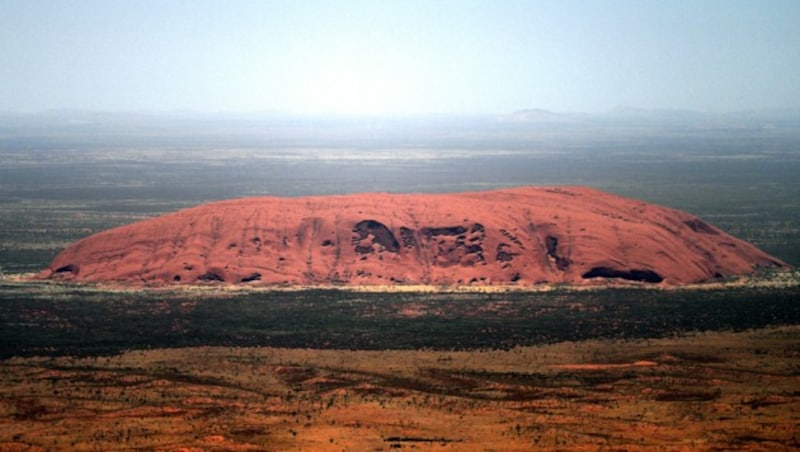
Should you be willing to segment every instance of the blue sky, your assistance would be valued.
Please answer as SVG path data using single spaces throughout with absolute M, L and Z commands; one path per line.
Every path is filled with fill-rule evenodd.
M 604 111 L 620 105 L 659 109 L 690 109 L 713 112 L 758 109 L 800 109 L 800 1 L 613 0 L 603 1 L 388 1 L 233 1 L 0 0 L 0 111 L 25 112 L 59 109 L 126 111 L 277 112 L 358 114 L 497 113 L 527 108 L 590 112 Z

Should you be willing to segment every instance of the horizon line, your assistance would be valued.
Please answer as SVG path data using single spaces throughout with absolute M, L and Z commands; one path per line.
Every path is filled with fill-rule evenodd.
M 237 110 L 165 109 L 99 109 L 77 108 L 53 108 L 27 111 L 19 110 L 0 110 L 0 116 L 8 116 L 27 117 L 65 114 L 92 115 L 126 115 L 186 117 L 193 116 L 236 116 L 301 118 L 352 119 L 392 119 L 425 118 L 443 118 L 503 116 L 510 116 L 526 114 L 536 114 L 560 116 L 597 116 L 627 114 L 674 114 L 678 113 L 708 116 L 722 116 L 742 114 L 800 114 L 800 107 L 792 108 L 787 107 L 775 108 L 755 108 L 715 111 L 676 107 L 672 108 L 652 108 L 624 105 L 618 105 L 607 109 L 598 111 L 581 111 L 553 109 L 538 107 L 529 107 L 506 111 L 458 112 L 371 112 L 358 113 L 298 111 L 284 110 Z

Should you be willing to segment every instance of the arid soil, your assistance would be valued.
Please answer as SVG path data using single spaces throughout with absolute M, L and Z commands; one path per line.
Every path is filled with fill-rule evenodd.
M 786 267 L 783 262 L 693 216 L 675 210 L 582 187 L 525 188 L 452 194 L 368 194 L 296 198 L 249 198 L 213 203 L 102 232 L 75 243 L 58 255 L 40 277 L 82 281 L 109 281 L 148 285 L 214 283 L 261 285 L 337 284 L 342 285 L 475 285 L 604 284 L 610 281 L 668 285 L 693 283 L 752 273 L 758 267 Z
M 512 349 L 508 351 L 351 351 L 256 348 L 198 348 L 133 351 L 118 356 L 86 358 L 14 358 L 0 362 L 0 450 L 106 450 L 123 448 L 157 450 L 388 450 L 398 448 L 435 450 L 790 450 L 800 447 L 800 400 L 798 362 L 800 355 L 800 326 L 731 333 L 711 333 L 648 341 L 591 341 Z

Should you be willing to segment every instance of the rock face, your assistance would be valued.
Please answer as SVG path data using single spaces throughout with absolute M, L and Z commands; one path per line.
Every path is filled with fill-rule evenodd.
M 216 202 L 98 233 L 72 244 L 56 257 L 40 277 L 82 281 L 108 281 L 150 284 L 220 282 L 238 284 L 333 284 L 358 285 L 412 284 L 458 285 L 567 283 L 588 284 L 611 281 L 634 281 L 646 284 L 683 284 L 748 273 L 759 267 L 788 267 L 785 263 L 687 213 L 582 187 L 525 187 L 503 190 L 449 194 L 369 194 L 296 198 L 249 198 Z

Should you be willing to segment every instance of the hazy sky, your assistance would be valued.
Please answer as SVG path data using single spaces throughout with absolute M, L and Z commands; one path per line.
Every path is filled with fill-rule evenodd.
M 260 111 L 362 113 L 497 113 L 526 108 L 594 112 L 621 105 L 648 108 L 680 108 L 714 111 L 774 108 L 800 108 L 800 1 L 734 0 L 482 1 L 387 1 L 284 1 L 0 0 L 0 111 L 32 111 L 60 109 L 173 111 Z

